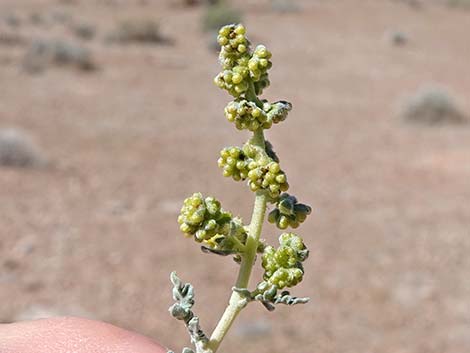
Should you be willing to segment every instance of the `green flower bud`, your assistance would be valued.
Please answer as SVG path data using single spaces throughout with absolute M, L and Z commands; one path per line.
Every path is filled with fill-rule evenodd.
M 237 51 L 240 53 L 244 53 L 248 50 L 247 49 L 246 45 L 242 44 L 241 44 L 237 47 Z
M 280 214 L 278 209 L 274 209 L 273 211 L 268 214 L 268 221 L 271 223 L 275 223 L 277 220 Z
M 259 45 L 255 48 L 254 55 L 255 55 L 260 58 L 270 58 L 271 56 L 271 54 L 264 45 Z
M 246 33 L 246 29 L 245 28 L 242 24 L 239 24 L 235 27 L 234 32 L 239 35 L 244 35 Z
M 220 46 L 225 46 L 229 42 L 228 38 L 220 35 L 217 37 L 217 41 Z
M 230 26 L 226 26 L 222 27 L 219 31 L 219 35 L 223 37 L 227 37 L 230 33 L 232 29 L 232 27 Z
M 277 223 L 278 228 L 282 229 L 282 230 L 287 228 L 288 227 L 290 223 L 288 218 L 286 216 L 282 215 L 279 216 L 273 219 L 273 217 L 269 217 L 269 221 L 272 223 Z
M 276 162 L 272 162 L 269 166 L 269 171 L 274 174 L 276 174 L 280 172 L 280 167 L 278 163 Z

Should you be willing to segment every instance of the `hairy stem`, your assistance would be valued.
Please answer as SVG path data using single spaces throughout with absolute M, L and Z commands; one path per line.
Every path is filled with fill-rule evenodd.
M 245 251 L 242 255 L 242 259 L 238 276 L 235 287 L 240 288 L 247 288 L 251 274 L 256 255 L 265 215 L 267 202 L 267 196 L 264 190 L 256 193 L 251 222 L 249 228 Z M 240 312 L 246 305 L 246 300 L 242 295 L 235 291 L 233 291 L 226 309 L 218 323 L 210 339 L 208 346 L 211 351 L 215 353 L 234 321 Z M 251 143 L 264 149 L 265 145 L 263 130 L 259 128 L 254 134 Z

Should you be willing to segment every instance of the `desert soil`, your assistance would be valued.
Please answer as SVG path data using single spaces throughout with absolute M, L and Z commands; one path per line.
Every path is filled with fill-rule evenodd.
M 242 144 L 250 134 L 236 131 L 224 118 L 223 109 L 230 97 L 211 83 L 218 70 L 216 54 L 209 48 L 210 36 L 201 32 L 202 7 L 186 8 L 167 1 L 1 1 L 0 14 L 14 13 L 23 20 L 17 29 L 25 41 L 0 44 L 0 128 L 17 127 L 30 133 L 51 162 L 44 168 L 0 168 L 0 322 L 50 315 L 77 315 L 104 320 L 148 335 L 177 351 L 189 342 L 182 324 L 170 318 L 166 308 L 172 303 L 168 275 L 173 270 L 196 287 L 196 307 L 204 329 L 210 331 L 223 311 L 236 276 L 237 266 L 231 259 L 202 254 L 196 244 L 179 233 L 176 220 L 182 200 L 195 191 L 218 197 L 227 209 L 249 221 L 253 196 L 245 185 L 222 178 L 216 162 L 221 147 Z M 287 120 L 266 133 L 280 156 L 294 195 L 313 206 L 313 214 L 299 231 L 311 249 L 303 283 L 294 289 L 294 294 L 312 296 L 311 304 L 268 312 L 260 305 L 252 304 L 243 312 L 220 352 L 373 353 L 461 353 L 470 350 L 470 127 L 465 125 L 428 126 L 406 122 L 398 115 L 403 102 L 423 85 L 436 84 L 449 88 L 470 116 L 470 11 L 424 2 L 420 9 L 401 1 L 369 0 L 296 1 L 300 11 L 285 13 L 274 12 L 267 1 L 234 1 L 245 10 L 244 20 L 253 43 L 265 43 L 273 53 L 272 85 L 264 94 L 270 100 L 287 99 L 295 106 Z M 77 39 L 61 24 L 49 19 L 64 13 L 67 21 L 87 22 L 97 27 L 97 37 L 82 44 L 90 48 L 100 69 L 90 72 L 53 67 L 37 75 L 22 71 L 21 58 L 32 40 L 45 37 Z M 163 34 L 174 40 L 172 45 L 109 44 L 105 37 L 119 18 L 159 18 Z M 386 38 L 396 30 L 409 37 L 405 45 L 395 46 Z M 269 224 L 262 236 L 275 244 L 278 232 Z M 44 16 L 44 21 L 29 21 L 34 13 Z

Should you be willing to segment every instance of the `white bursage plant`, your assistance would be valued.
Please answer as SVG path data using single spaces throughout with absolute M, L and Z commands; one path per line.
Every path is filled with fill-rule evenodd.
M 294 233 L 288 232 L 279 235 L 279 247 L 268 246 L 260 238 L 268 203 L 274 207 L 266 218 L 280 229 L 297 228 L 311 212 L 311 207 L 297 202 L 296 197 L 285 193 L 289 187 L 286 176 L 271 145 L 264 137 L 264 130 L 285 120 L 292 107 L 290 103 L 283 101 L 271 103 L 258 97 L 269 84 L 268 71 L 271 67 L 271 53 L 264 45 L 258 45 L 253 51 L 245 34 L 245 26 L 232 24 L 220 29 L 218 39 L 221 49 L 219 58 L 222 70 L 215 78 L 215 84 L 233 96 L 234 100 L 225 107 L 226 120 L 233 123 L 237 129 L 253 131 L 253 137 L 241 147 L 226 147 L 222 149 L 218 163 L 225 177 L 230 177 L 237 181 L 246 181 L 249 187 L 255 194 L 255 198 L 251 222 L 246 226 L 241 219 L 222 209 L 219 201 L 212 197 L 205 197 L 197 192 L 185 200 L 178 219 L 181 231 L 202 245 L 203 252 L 232 257 L 241 266 L 227 307 L 210 337 L 204 333 L 199 324 L 199 318 L 193 313 L 194 293 L 192 285 L 181 281 L 173 271 L 171 278 L 175 303 L 169 309 L 172 315 L 186 324 L 194 349 L 184 348 L 182 353 L 215 353 L 239 313 L 249 302 L 258 301 L 271 311 L 279 304 L 293 305 L 306 302 L 310 299 L 291 296 L 286 289 L 294 286 L 302 280 L 304 272 L 302 263 L 308 258 L 308 251 L 301 237 Z M 247 289 L 257 254 L 261 254 L 261 264 L 264 270 L 263 278 L 253 290 Z

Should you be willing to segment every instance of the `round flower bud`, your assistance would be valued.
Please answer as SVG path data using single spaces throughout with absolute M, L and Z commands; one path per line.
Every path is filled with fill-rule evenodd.
M 270 53 L 264 45 L 259 45 L 255 48 L 254 55 L 260 58 L 270 58 L 272 54 Z
M 246 33 L 246 29 L 245 28 L 242 24 L 237 24 L 234 30 L 234 32 L 238 35 L 244 35 Z

